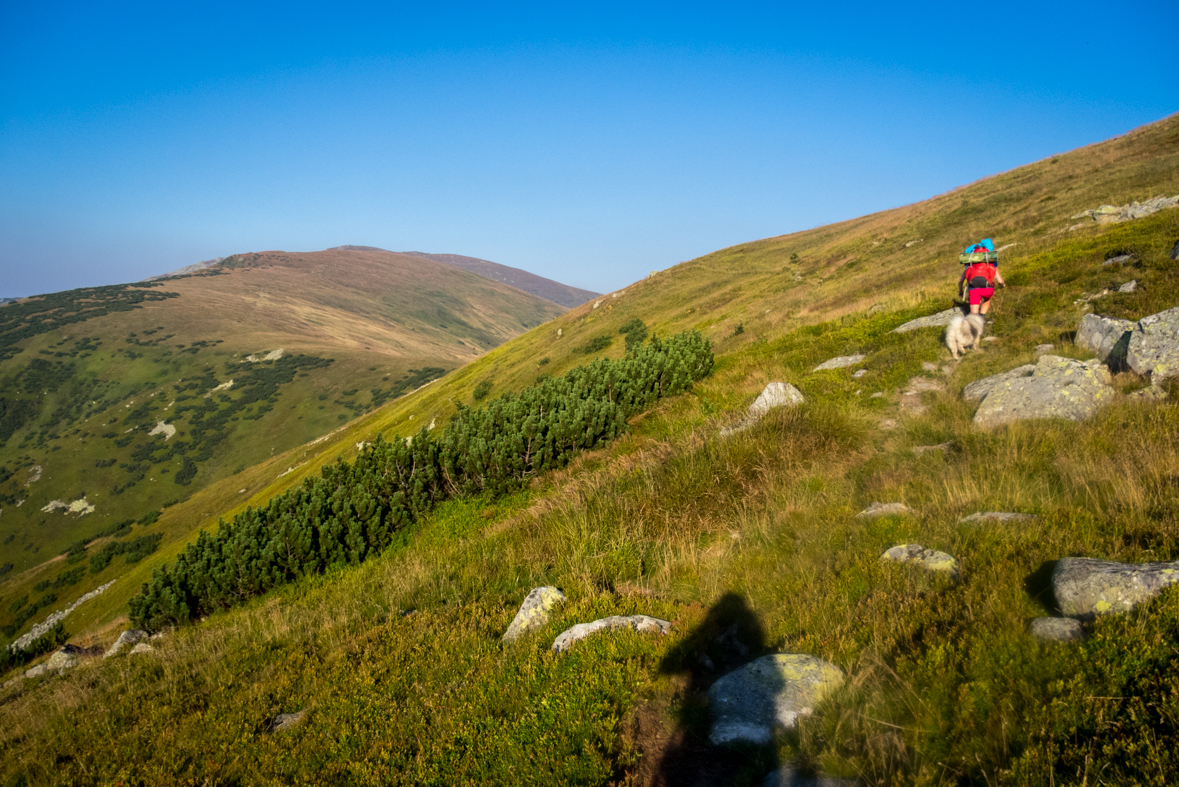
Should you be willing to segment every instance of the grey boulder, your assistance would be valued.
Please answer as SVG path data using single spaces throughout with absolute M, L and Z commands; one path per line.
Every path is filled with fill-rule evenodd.
M 976 425 L 986 428 L 1028 419 L 1057 418 L 1079 421 L 1089 418 L 1101 407 L 1113 400 L 1115 394 L 1111 386 L 1111 376 L 1107 367 L 1097 360 L 1082 362 L 1051 355 L 1042 355 L 1032 376 L 1009 379 L 998 383 L 985 395 L 973 419 Z
M 1146 317 L 1139 321 L 1130 338 L 1127 358 L 1130 368 L 1141 375 L 1150 377 L 1154 383 L 1179 375 L 1179 306 L 1160 313 Z
M 502 637 L 503 641 L 513 641 L 525 633 L 540 627 L 547 623 L 551 610 L 567 599 L 557 588 L 548 586 L 534 588 L 526 597 L 513 620 Z
M 992 390 L 1000 384 L 1009 380 L 1031 376 L 1037 367 L 1033 364 L 1027 364 L 1002 373 L 977 380 L 964 387 L 962 394 L 964 400 L 970 402 L 981 401 Z
M 948 326 L 953 317 L 964 314 L 963 310 L 957 307 L 953 307 L 944 311 L 924 317 L 919 318 L 909 321 L 894 329 L 892 333 L 902 333 L 921 328 L 932 327 L 943 327 Z
M 1085 558 L 1062 558 L 1053 571 L 1052 585 L 1058 607 L 1065 616 L 1089 621 L 1098 615 L 1129 611 L 1138 604 L 1152 599 L 1164 589 L 1179 580 L 1179 561 L 1154 563 L 1128 564 Z
M 1093 314 L 1088 314 L 1083 316 L 1075 338 L 1076 345 L 1092 352 L 1102 361 L 1116 369 L 1125 367 L 1132 333 L 1137 325 L 1132 321 L 1106 317 Z
M 775 654 L 760 658 L 721 678 L 708 691 L 710 713 L 712 718 L 710 741 L 715 745 L 742 743 L 764 745 L 770 743 L 775 728 L 792 729 L 800 716 L 810 715 L 816 705 L 844 682 L 844 673 L 837 667 L 813 656 L 804 654 Z
M 804 398 L 799 390 L 791 384 L 782 382 L 770 382 L 749 408 L 747 417 L 732 427 L 727 427 L 721 430 L 721 435 L 725 436 L 743 431 L 752 426 L 764 417 L 773 408 L 802 405 Z
M 286 713 L 277 715 L 269 724 L 266 731 L 269 733 L 283 732 L 292 728 L 301 722 L 306 713 L 306 710 L 301 710 L 293 713 Z
M 1044 641 L 1060 641 L 1064 642 L 1077 641 L 1083 639 L 1084 635 L 1082 624 L 1076 619 L 1068 618 L 1040 617 L 1033 620 L 1030 625 L 1030 633 L 1034 638 Z
M 612 616 L 587 623 L 574 625 L 559 635 L 552 644 L 552 651 L 559 653 L 569 650 L 573 644 L 598 632 L 628 629 L 637 632 L 651 632 L 665 635 L 670 633 L 672 623 L 645 615 L 632 615 L 630 616 Z
M 125 648 L 148 638 L 149 636 L 148 632 L 141 630 L 128 630 L 122 632 L 110 649 L 104 654 L 104 658 L 109 658 L 119 653 Z

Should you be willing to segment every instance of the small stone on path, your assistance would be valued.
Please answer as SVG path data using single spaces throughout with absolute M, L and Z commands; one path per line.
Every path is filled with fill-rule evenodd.
M 941 312 L 909 321 L 894 329 L 892 333 L 902 333 L 921 328 L 932 327 L 947 327 L 954 316 L 963 314 L 962 308 L 952 307 L 951 308 Z

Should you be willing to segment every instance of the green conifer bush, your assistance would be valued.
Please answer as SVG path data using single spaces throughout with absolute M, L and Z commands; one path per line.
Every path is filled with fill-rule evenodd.
M 356 564 L 389 546 L 395 533 L 449 497 L 487 493 L 499 495 L 521 488 L 535 474 L 565 466 L 578 451 L 601 446 L 626 430 L 626 419 L 650 407 L 661 397 L 682 393 L 712 370 L 712 348 L 700 333 L 691 331 L 636 347 L 621 360 L 599 359 L 558 377 L 548 377 L 519 394 L 507 393 L 479 409 L 462 407 L 439 439 L 424 428 L 413 438 L 377 439 L 351 463 L 339 461 L 292 491 L 275 496 L 265 507 L 246 510 L 212 534 L 204 531 L 171 565 L 159 569 L 131 602 L 131 616 L 136 625 L 151 630 L 186 622 L 239 603 L 279 585 L 338 564 Z

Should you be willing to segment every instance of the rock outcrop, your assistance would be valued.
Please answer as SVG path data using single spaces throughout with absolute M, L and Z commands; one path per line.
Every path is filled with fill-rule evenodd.
M 881 555 L 881 560 L 887 562 L 910 563 L 917 563 L 927 570 L 932 572 L 945 574 L 956 579 L 960 573 L 958 561 L 947 553 L 928 549 L 919 544 L 901 544 L 890 548 Z
M 1129 340 L 1127 359 L 1129 367 L 1142 376 L 1147 376 L 1156 383 L 1169 378 L 1179 376 L 1179 306 L 1160 313 L 1146 317 L 1139 321 Z
M 560 634 L 555 640 L 552 646 L 552 651 L 559 653 L 567 651 L 573 644 L 593 634 L 604 631 L 629 629 L 638 632 L 652 632 L 665 635 L 671 632 L 671 622 L 644 615 L 632 615 L 630 616 L 613 616 L 573 626 Z
M 1072 618 L 1041 617 L 1033 620 L 1030 625 L 1030 634 L 1037 639 L 1044 641 L 1060 641 L 1064 642 L 1079 641 L 1085 636 L 1082 625 L 1079 621 Z
M 815 372 L 827 370 L 832 370 L 844 368 L 860 363 L 866 358 L 861 354 L 845 356 L 836 357 L 828 360 L 815 367 L 812 371 Z
M 932 327 L 944 327 L 948 326 L 953 317 L 959 315 L 963 315 L 964 311 L 958 307 L 953 307 L 936 314 L 914 319 L 899 326 L 891 331 L 894 333 L 902 333 L 921 328 Z
M 1132 333 L 1137 326 L 1133 321 L 1105 317 L 1093 314 L 1088 314 L 1083 316 L 1074 341 L 1076 345 L 1092 352 L 1112 369 L 1117 370 L 1126 368 L 1128 351 Z
M 749 408 L 747 417 L 732 427 L 728 427 L 721 430 L 721 435 L 725 436 L 743 431 L 754 425 L 766 415 L 771 409 L 788 406 L 796 406 L 804 403 L 804 398 L 800 391 L 792 384 L 780 382 L 770 382 Z
M 976 425 L 987 428 L 1022 420 L 1044 418 L 1062 418 L 1077 421 L 1086 419 L 1114 398 L 1109 370 L 1099 361 L 1082 362 L 1051 355 L 1042 355 L 1031 376 L 1006 379 L 996 384 L 986 393 L 973 419 Z
M 1118 223 L 1151 215 L 1161 210 L 1179 206 L 1179 195 L 1171 197 L 1159 196 L 1141 203 L 1135 201 L 1123 206 L 1102 205 L 1095 209 L 1083 211 L 1070 217 L 1074 219 L 1090 218 L 1100 224 Z
M 10 644 L 10 650 L 23 649 L 47 632 L 83 603 L 101 594 L 114 584 L 115 580 L 112 580 L 85 594 L 64 609 L 50 614 L 42 623 L 34 625 L 29 631 Z
M 844 674 L 839 668 L 813 656 L 804 654 L 774 654 L 756 660 L 716 681 L 708 692 L 710 713 L 712 717 L 710 740 L 714 745 L 737 743 L 768 744 L 776 727 L 792 729 L 800 716 L 811 715 L 816 704 L 844 683 Z
M 104 658 L 109 658 L 119 653 L 125 648 L 148 638 L 149 636 L 148 632 L 141 630 L 128 630 L 121 633 L 113 645 L 107 651 L 104 655 Z
M 915 513 L 914 509 L 902 503 L 888 503 L 872 502 L 869 507 L 857 514 L 858 517 L 869 517 L 891 515 L 909 515 Z
M 1129 611 L 1138 604 L 1155 597 L 1165 588 L 1179 580 L 1179 561 L 1155 563 L 1129 564 L 1086 558 L 1062 558 L 1053 571 L 1052 586 L 1059 609 L 1066 616 L 1088 621 L 1098 615 Z
M 551 610 L 567 599 L 557 588 L 548 586 L 534 588 L 526 597 L 513 620 L 502 637 L 503 641 L 512 642 L 525 633 L 540 627 L 547 623 Z

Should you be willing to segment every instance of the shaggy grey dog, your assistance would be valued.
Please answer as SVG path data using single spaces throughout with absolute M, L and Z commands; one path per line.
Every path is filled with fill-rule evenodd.
M 954 359 L 958 359 L 961 353 L 969 347 L 978 351 L 985 329 L 985 318 L 979 314 L 969 314 L 967 315 L 956 315 L 951 319 L 946 332 L 945 339 Z

